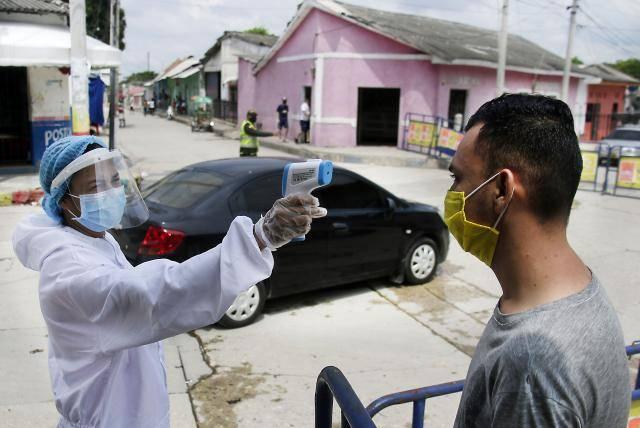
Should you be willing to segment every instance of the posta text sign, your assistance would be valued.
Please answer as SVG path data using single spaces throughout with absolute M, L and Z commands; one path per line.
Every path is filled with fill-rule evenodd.
M 453 156 L 455 153 L 460 142 L 463 138 L 463 134 L 447 128 L 441 128 L 438 141 L 437 147 L 438 151 L 448 155 Z
M 616 185 L 621 188 L 640 189 L 640 157 L 622 157 L 619 161 L 619 171 Z
M 409 123 L 409 126 L 407 138 L 407 143 L 413 145 L 428 147 L 433 144 L 436 130 L 436 124 L 411 120 Z
M 584 182 L 595 182 L 596 178 L 597 171 L 598 165 L 598 153 L 589 151 L 581 151 L 581 153 L 583 164 L 583 168 L 580 180 Z

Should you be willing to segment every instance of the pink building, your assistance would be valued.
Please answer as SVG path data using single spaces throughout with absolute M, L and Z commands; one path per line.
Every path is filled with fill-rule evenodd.
M 238 112 L 241 119 L 251 107 L 256 109 L 266 131 L 274 129 L 277 122 L 276 108 L 282 97 L 287 97 L 290 105 L 290 136 L 299 133 L 300 106 L 305 96 L 311 99 L 311 143 L 322 146 L 395 145 L 401 143 L 404 118 L 407 113 L 416 113 L 452 119 L 459 112 L 465 120 L 482 104 L 496 95 L 497 32 L 462 24 L 425 17 L 394 13 L 326 0 L 306 0 L 299 8 L 283 35 L 267 54 L 256 63 L 246 58 L 240 61 L 238 84 Z M 534 92 L 560 96 L 563 64 L 562 58 L 519 36 L 510 35 L 508 41 L 506 87 L 508 92 Z M 586 87 L 580 74 L 572 73 L 568 103 L 576 111 L 583 112 L 586 106 Z M 577 123 L 577 132 L 585 124 Z

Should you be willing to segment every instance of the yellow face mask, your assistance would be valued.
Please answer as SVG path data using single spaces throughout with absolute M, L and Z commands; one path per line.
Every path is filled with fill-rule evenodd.
M 458 192 L 449 190 L 446 195 L 444 203 L 444 220 L 450 232 L 465 251 L 473 255 L 491 268 L 493 257 L 500 233 L 496 228 L 507 209 L 513 196 L 514 188 L 512 191 L 510 199 L 505 207 L 492 227 L 479 224 L 467 220 L 464 210 L 466 200 L 473 196 L 477 191 L 497 177 L 501 173 L 498 172 L 480 185 L 467 196 L 465 197 L 464 192 Z

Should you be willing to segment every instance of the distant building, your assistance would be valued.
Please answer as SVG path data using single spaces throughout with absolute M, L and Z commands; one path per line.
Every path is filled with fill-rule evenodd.
M 417 15 L 395 13 L 328 0 L 306 0 L 301 5 L 282 36 L 268 53 L 256 63 L 252 58 L 241 59 L 238 83 L 238 109 L 240 113 L 254 107 L 268 130 L 276 125 L 276 107 L 283 96 L 288 98 L 290 106 L 290 122 L 295 134 L 299 131 L 300 106 L 305 97 L 311 99 L 311 135 L 313 144 L 324 146 L 395 145 L 401 142 L 404 117 L 410 112 L 441 117 L 452 121 L 457 114 L 462 114 L 464 123 L 476 109 L 496 95 L 497 33 L 491 30 Z M 560 97 L 564 62 L 562 58 L 519 36 L 509 34 L 507 55 L 506 92 L 535 92 Z M 586 82 L 575 68 L 570 78 L 569 103 L 575 112 L 586 109 Z
M 594 64 L 583 67 L 582 71 L 595 77 L 588 81 L 588 88 L 587 107 L 585 115 L 585 127 L 580 139 L 587 140 L 599 140 L 604 138 L 618 126 L 628 119 L 632 119 L 634 122 L 640 119 L 640 115 L 634 118 L 628 117 L 628 91 L 629 87 L 639 85 L 640 81 L 606 64 Z
M 153 92 L 152 98 L 156 101 L 156 109 L 165 110 L 169 105 L 181 102 L 186 103 L 186 114 L 193 114 L 194 106 L 191 101 L 192 97 L 202 95 L 204 89 L 202 78 L 202 65 L 192 55 L 182 59 L 178 59 L 172 62 L 162 73 L 152 80 Z
M 239 57 L 252 58 L 255 62 L 270 50 L 277 40 L 276 36 L 233 31 L 225 31 L 223 35 L 217 39 L 216 43 L 207 51 L 201 61 L 204 67 L 205 94 L 214 101 L 217 117 L 225 117 L 228 113 L 227 109 L 231 108 L 235 116 L 237 97 L 237 84 L 239 65 Z
M 39 163 L 45 148 L 55 140 L 71 134 L 69 77 L 70 55 L 70 31 L 68 25 L 68 5 L 60 1 L 50 0 L 1 0 L 0 5 L 0 87 L 2 91 L 0 98 L 0 171 L 21 171 L 35 168 Z M 116 67 L 120 65 L 120 51 L 92 38 L 87 36 L 87 57 L 92 67 Z

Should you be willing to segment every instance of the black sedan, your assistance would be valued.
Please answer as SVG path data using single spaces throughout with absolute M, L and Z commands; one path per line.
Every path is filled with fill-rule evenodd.
M 225 327 L 238 327 L 250 324 L 260 314 L 267 299 L 379 277 L 391 277 L 395 280 L 414 284 L 428 282 L 434 275 L 438 264 L 446 259 L 449 243 L 448 231 L 436 209 L 431 206 L 403 200 L 361 176 L 336 166 L 331 184 L 313 192 L 328 211 L 327 217 L 315 220 L 305 241 L 291 243 L 274 253 L 275 264 L 272 276 L 267 280 L 252 287 L 237 299 L 220 322 Z M 292 159 L 268 158 L 238 158 L 197 163 L 172 173 L 142 192 L 150 210 L 150 219 L 140 227 L 113 232 L 126 256 L 134 265 L 156 258 L 167 258 L 180 262 L 220 244 L 235 216 L 247 216 L 256 222 L 281 195 L 283 169 Z

